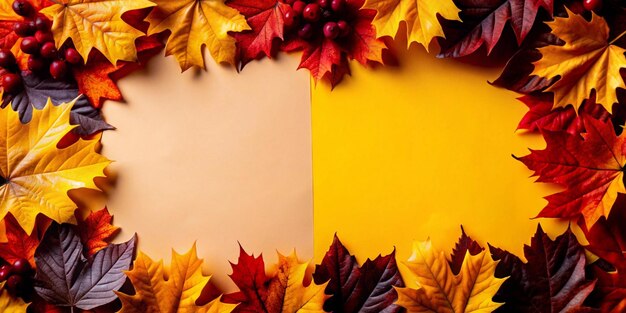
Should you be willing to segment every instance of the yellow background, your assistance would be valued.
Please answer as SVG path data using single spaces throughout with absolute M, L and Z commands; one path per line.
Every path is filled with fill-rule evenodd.
M 315 254 L 318 261 L 322 258 L 336 231 L 342 241 L 362 260 L 391 252 L 395 245 L 401 261 L 410 255 L 411 241 L 431 238 L 435 246 L 449 252 L 461 233 L 460 224 L 465 227 L 466 232 L 485 245 L 486 241 L 521 255 L 524 243 L 529 243 L 539 221 L 553 235 L 563 231 L 568 225 L 550 220 L 531 219 L 545 206 L 544 196 L 556 191 L 557 187 L 534 183 L 529 170 L 510 155 L 526 155 L 528 147 L 543 148 L 544 144 L 540 136 L 514 131 L 527 108 L 516 99 L 516 94 L 487 84 L 498 76 L 499 68 L 484 68 L 451 59 L 438 59 L 421 48 L 414 47 L 400 55 L 400 67 L 366 69 L 352 63 L 353 76 L 331 92 L 326 85 L 318 85 L 313 91 L 312 106 Z

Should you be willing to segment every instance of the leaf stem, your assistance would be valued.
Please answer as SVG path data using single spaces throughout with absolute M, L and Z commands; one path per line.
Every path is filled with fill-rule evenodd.
M 626 35 L 626 30 L 620 34 L 609 43 L 609 45 L 613 45 L 616 42 L 622 37 L 625 35 Z

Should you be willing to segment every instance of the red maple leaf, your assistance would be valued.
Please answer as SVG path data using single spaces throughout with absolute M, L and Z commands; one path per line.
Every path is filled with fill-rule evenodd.
M 623 136 L 617 137 L 611 121 L 602 122 L 582 113 L 580 117 L 587 132 L 583 135 L 575 135 L 565 131 L 542 131 L 548 147 L 544 150 L 531 150 L 531 154 L 517 159 L 524 163 L 529 169 L 533 170 L 538 182 L 555 183 L 565 187 L 564 191 L 546 197 L 549 203 L 538 215 L 538 217 L 569 218 L 583 216 L 588 225 L 592 225 L 602 216 L 607 217 L 619 191 L 624 193 L 623 170 L 625 164 L 626 142 Z
M 284 13 L 289 9 L 289 5 L 276 0 L 232 0 L 226 4 L 236 9 L 246 17 L 249 26 L 251 30 L 231 34 L 237 41 L 238 57 L 242 67 L 251 61 L 266 56 L 270 58 L 274 57 L 280 42 L 284 39 Z
M 454 248 L 449 261 L 450 266 L 454 274 L 458 274 L 462 268 L 462 264 L 465 259 L 466 252 L 473 256 L 481 253 L 484 249 L 480 244 L 467 235 L 462 225 L 461 227 L 462 233 Z
M 230 277 L 240 290 L 239 292 L 224 295 L 223 300 L 227 303 L 241 303 L 236 309 L 242 312 L 268 312 L 264 303 L 267 301 L 269 280 L 265 272 L 265 266 L 262 255 L 255 257 L 247 254 L 245 250 L 240 245 L 240 253 L 237 265 L 231 262 L 233 273 Z
M 85 220 L 78 223 L 78 229 L 81 240 L 87 250 L 88 255 L 93 255 L 100 250 L 108 246 L 111 240 L 120 228 L 112 225 L 112 217 L 109 213 L 106 207 L 98 211 L 91 212 Z
M 35 251 L 39 244 L 40 240 L 51 221 L 38 217 L 35 230 L 29 235 L 24 231 L 17 221 L 11 214 L 7 214 L 4 219 L 7 242 L 0 243 L 0 257 L 11 264 L 18 260 L 23 259 L 28 260 L 33 267 L 35 266 L 34 257 Z

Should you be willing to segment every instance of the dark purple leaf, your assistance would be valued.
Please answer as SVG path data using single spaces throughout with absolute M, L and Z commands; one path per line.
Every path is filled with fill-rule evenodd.
M 455 275 L 459 273 L 464 259 L 467 252 L 471 255 L 477 255 L 485 249 L 479 245 L 479 244 L 466 234 L 463 227 L 461 225 L 462 234 L 455 246 L 451 255 L 449 263 L 452 270 Z

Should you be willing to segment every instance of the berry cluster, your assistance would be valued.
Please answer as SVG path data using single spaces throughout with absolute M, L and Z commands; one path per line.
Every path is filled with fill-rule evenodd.
M 19 15 L 23 17 L 23 21 L 16 21 L 13 25 L 13 30 L 22 40 L 20 44 L 20 50 L 29 56 L 27 62 L 27 69 L 35 73 L 43 73 L 47 70 L 54 79 L 63 79 L 67 74 L 69 69 L 67 64 L 72 64 L 77 65 L 83 62 L 81 55 L 75 49 L 70 47 L 62 49 L 62 51 L 57 50 L 51 30 L 51 21 L 43 15 L 39 14 L 28 0 L 15 0 L 12 5 L 13 10 Z M 15 93 L 21 91 L 22 83 L 20 76 L 16 74 L 19 69 L 14 54 L 9 50 L 4 49 L 0 51 L 0 66 L 10 73 L 7 74 L 2 77 L 2 86 L 5 91 L 9 93 Z
M 348 22 L 344 19 L 346 6 L 346 0 L 310 0 L 306 1 L 298 0 L 281 0 L 290 6 L 284 13 L 284 22 L 286 29 L 296 31 L 298 36 L 305 40 L 312 40 L 322 35 L 326 38 L 333 40 L 344 38 L 350 35 L 352 30 Z
M 585 9 L 589 11 L 602 9 L 601 8 L 602 6 L 602 0 L 583 0 L 583 5 Z
M 0 282 L 6 282 L 5 287 L 8 292 L 14 296 L 19 296 L 23 297 L 28 296 L 33 286 L 33 270 L 27 259 L 21 259 L 16 261 L 11 265 L 4 265 L 0 266 Z

